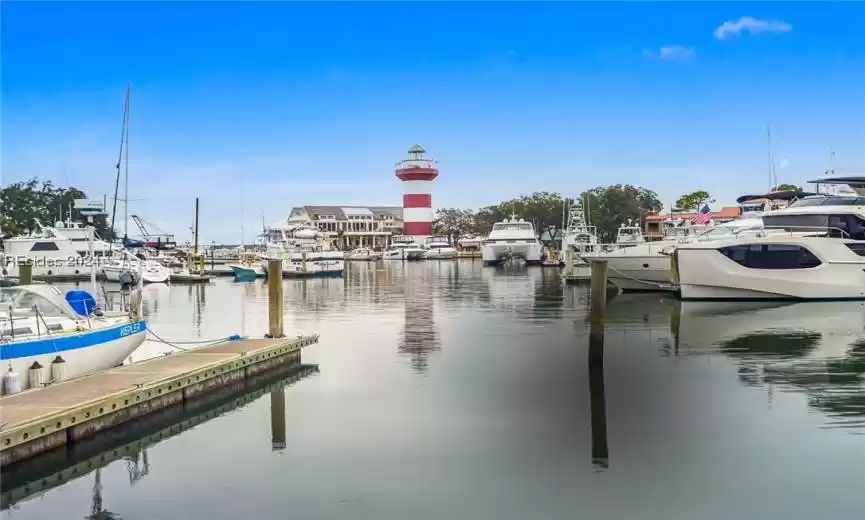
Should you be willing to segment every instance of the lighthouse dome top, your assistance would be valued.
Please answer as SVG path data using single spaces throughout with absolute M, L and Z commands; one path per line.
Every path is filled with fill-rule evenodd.
M 422 154 L 426 152 L 425 151 L 419 144 L 415 144 L 409 149 L 408 153 L 418 153 Z

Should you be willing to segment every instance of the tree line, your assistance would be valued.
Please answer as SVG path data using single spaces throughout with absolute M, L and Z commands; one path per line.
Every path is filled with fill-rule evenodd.
M 564 211 L 573 201 L 559 193 L 542 191 L 481 208 L 476 211 L 469 209 L 445 208 L 438 210 L 434 222 L 434 231 L 453 240 L 468 236 L 484 236 L 490 232 L 494 223 L 514 216 L 533 223 L 539 235 L 562 228 Z M 646 213 L 661 211 L 663 205 L 655 192 L 646 188 L 629 185 L 618 184 L 588 190 L 580 195 L 592 225 L 596 227 L 600 239 L 612 241 L 619 226 L 629 220 L 639 222 Z
M 488 235 L 494 223 L 514 216 L 533 223 L 539 236 L 547 232 L 563 228 L 567 224 L 563 222 L 564 210 L 574 201 L 559 193 L 542 191 L 475 210 L 452 208 L 438 209 L 434 222 L 434 232 L 453 241 L 463 237 Z M 656 192 L 639 186 L 617 184 L 587 190 L 580 195 L 591 226 L 595 226 L 599 239 L 606 242 L 614 240 L 619 226 L 630 221 L 642 225 L 645 214 L 652 212 L 659 212 L 664 208 Z M 705 205 L 716 202 L 707 191 L 699 190 L 677 198 L 673 211 L 678 212 L 700 211 Z M 803 191 L 799 187 L 789 184 L 781 184 L 770 191 Z
M 57 220 L 65 220 L 69 216 L 70 208 L 76 199 L 87 199 L 86 194 L 78 188 L 57 186 L 52 181 L 40 181 L 37 177 L 0 188 L 0 229 L 5 236 L 25 235 L 40 230 L 39 224 L 52 227 Z M 118 238 L 104 214 L 94 217 L 93 226 L 100 237 L 106 240 Z M 72 207 L 72 220 L 84 222 L 83 216 Z

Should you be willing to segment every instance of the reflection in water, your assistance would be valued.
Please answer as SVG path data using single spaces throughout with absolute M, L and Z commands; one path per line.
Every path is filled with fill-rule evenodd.
M 429 353 L 440 349 L 440 339 L 435 324 L 435 307 L 433 295 L 433 283 L 434 273 L 426 263 L 407 263 L 399 265 L 406 270 L 406 278 L 404 282 L 404 324 L 402 337 L 398 348 L 399 352 L 410 356 L 410 365 L 415 372 L 422 373 L 426 371 L 429 363 L 428 359 Z
M 865 331 L 865 306 L 857 302 L 820 302 L 796 303 L 740 302 L 722 303 L 678 302 L 672 317 L 673 333 L 689 353 L 713 353 L 714 348 L 737 362 L 737 375 L 744 385 L 758 387 L 766 386 L 770 394 L 776 387 L 784 391 L 805 393 L 809 407 L 827 414 L 830 419 L 829 427 L 859 430 L 865 427 L 865 354 L 863 347 Z
M 285 387 L 280 387 L 270 392 L 271 428 L 271 446 L 274 451 L 283 450 L 286 446 L 286 420 Z
M 285 387 L 319 372 L 317 366 L 294 364 L 244 380 L 191 401 L 157 411 L 70 446 L 64 446 L 22 463 L 2 468 L 2 509 L 16 508 L 18 503 L 30 497 L 79 478 L 92 472 L 95 476 L 91 497 L 91 515 L 86 518 L 120 518 L 105 510 L 103 504 L 102 470 L 117 462 L 123 462 L 126 466 L 130 488 L 150 473 L 152 467 L 147 450 L 209 421 L 257 401 L 266 393 L 270 393 L 271 401 L 270 426 L 274 450 L 280 443 L 284 448 L 286 435 L 285 406 Z M 160 461 L 167 465 L 171 461 Z
M 609 467 L 609 458 L 606 416 L 606 404 L 604 380 L 604 334 L 602 329 L 598 334 L 593 334 L 590 340 L 588 359 L 590 407 L 592 438 L 592 461 L 594 466 L 600 469 L 605 469 Z
M 312 518 L 382 520 L 461 518 L 509 520 L 574 518 L 672 520 L 752 518 L 843 519 L 862 517 L 865 458 L 857 432 L 864 432 L 865 336 L 862 304 L 681 303 L 659 295 L 619 295 L 608 303 L 603 349 L 593 349 L 589 340 L 587 287 L 563 286 L 555 270 L 515 268 L 491 269 L 469 262 L 348 264 L 345 279 L 285 281 L 286 325 L 290 331 L 320 332 L 320 344 L 304 352 L 304 359 L 326 368 L 320 377 L 281 393 L 279 387 L 266 386 L 254 397 L 207 413 L 208 423 L 196 418 L 206 412 L 186 410 L 188 420 L 139 429 L 133 438 L 57 454 L 60 464 L 16 475 L 3 471 L 3 504 L 16 503 L 9 519 L 82 518 L 90 511 L 94 470 L 101 467 L 103 507 L 129 518 Z M 206 310 L 181 286 L 157 288 L 149 298 L 150 326 L 166 339 L 201 340 L 238 333 L 261 334 L 267 330 L 267 290 L 260 281 L 243 284 L 218 279 L 206 287 Z M 123 459 L 146 450 L 153 472 L 132 489 Z M 190 331 L 190 313 L 202 308 L 199 329 Z M 409 360 L 418 371 L 430 366 L 421 379 L 405 368 Z M 771 408 L 761 395 L 774 389 Z

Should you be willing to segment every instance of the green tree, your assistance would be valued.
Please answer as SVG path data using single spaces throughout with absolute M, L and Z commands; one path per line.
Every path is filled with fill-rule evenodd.
M 715 202 L 707 191 L 699 190 L 689 194 L 683 195 L 676 201 L 676 207 L 678 210 L 685 211 L 697 210 L 707 203 L 711 203 Z
M 663 205 L 655 192 L 645 188 L 619 184 L 605 187 L 597 187 L 582 194 L 584 202 L 591 225 L 595 226 L 599 239 L 605 242 L 610 242 L 614 240 L 619 226 L 630 221 L 635 225 L 642 226 L 643 216 L 648 212 L 657 212 L 663 210 Z
M 434 233 L 438 235 L 447 237 L 453 244 L 461 238 L 474 233 L 476 226 L 476 220 L 474 212 L 469 209 L 443 208 L 436 211 L 436 216 L 433 223 Z
M 488 234 L 494 223 L 513 216 L 533 223 L 538 235 L 551 228 L 562 226 L 563 209 L 565 201 L 561 194 L 544 191 L 521 197 L 483 208 L 476 214 L 476 232 L 480 234 Z
M 26 181 L 17 182 L 0 189 L 0 225 L 5 233 L 16 235 L 31 233 L 40 229 L 40 225 L 51 226 L 58 219 L 68 217 L 71 207 L 73 220 L 84 221 L 83 217 L 73 206 L 74 200 L 87 198 L 85 192 L 73 187 L 65 188 L 54 185 L 51 181 L 41 181 L 34 178 Z M 110 240 L 116 238 L 115 232 L 109 228 L 105 215 L 94 217 L 93 225 L 98 235 L 103 239 Z
M 800 187 L 790 184 L 780 184 L 772 189 L 771 191 L 775 192 L 780 191 L 804 191 Z

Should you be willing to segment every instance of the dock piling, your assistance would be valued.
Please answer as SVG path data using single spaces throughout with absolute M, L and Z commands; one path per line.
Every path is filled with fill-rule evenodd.
M 268 277 L 269 337 L 274 338 L 280 338 L 284 337 L 284 328 L 283 324 L 284 316 L 283 286 L 282 271 L 282 260 L 276 259 L 272 259 L 268 261 Z
M 28 262 L 19 264 L 19 285 L 29 285 L 33 283 L 32 270 L 33 272 L 33 265 Z

